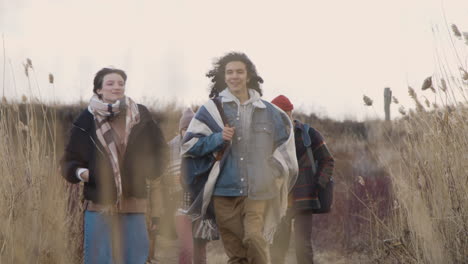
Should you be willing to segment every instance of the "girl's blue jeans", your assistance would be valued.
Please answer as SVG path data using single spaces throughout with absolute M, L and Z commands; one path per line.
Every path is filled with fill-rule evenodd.
M 149 249 L 149 242 L 146 225 L 145 214 L 141 213 L 136 213 L 106 214 L 99 212 L 85 211 L 84 222 L 84 264 L 144 264 L 147 260 Z

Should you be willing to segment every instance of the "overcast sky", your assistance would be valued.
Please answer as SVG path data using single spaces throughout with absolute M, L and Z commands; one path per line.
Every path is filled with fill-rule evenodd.
M 140 102 L 165 102 L 176 99 L 182 106 L 207 100 L 209 80 L 204 75 L 211 67 L 213 59 L 231 51 L 244 51 L 256 65 L 260 75 L 264 78 L 264 99 L 270 100 L 280 93 L 289 97 L 298 109 L 338 119 L 355 119 L 372 118 L 383 115 L 383 87 L 391 87 L 395 96 L 407 107 L 413 106 L 407 94 L 407 85 L 415 87 L 421 95 L 432 96 L 419 90 L 423 80 L 436 71 L 435 50 L 449 40 L 447 24 L 457 23 L 461 31 L 468 31 L 468 0 L 405 0 L 383 1 L 378 0 L 326 1 L 304 0 L 275 1 L 271 0 L 203 1 L 169 0 L 165 1 L 141 0 L 128 1 L 108 0 L 35 0 L 0 0 L 0 29 L 4 37 L 6 58 L 2 51 L 0 63 L 5 63 L 4 72 L 5 94 L 10 97 L 33 94 L 47 100 L 55 99 L 64 102 L 87 101 L 92 94 L 92 78 L 100 68 L 112 65 L 128 72 L 127 94 Z M 27 84 L 22 64 L 31 57 L 35 70 L 31 92 Z M 363 106 L 362 97 L 364 93 L 375 100 L 374 110 Z M 455 47 L 466 55 L 467 46 L 459 40 Z M 47 83 L 49 71 L 55 75 L 55 85 L 51 86 Z M 391 115 L 398 116 L 397 107 L 393 106 Z M 442 5 L 445 9 L 446 22 L 444 21 Z M 433 27 L 438 37 L 434 40 Z

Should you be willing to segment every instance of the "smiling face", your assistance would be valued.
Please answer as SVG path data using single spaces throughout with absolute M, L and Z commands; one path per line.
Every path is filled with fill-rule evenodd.
M 243 62 L 239 61 L 233 61 L 226 64 L 225 71 L 225 81 L 229 89 L 232 94 L 238 94 L 247 93 L 247 83 L 249 82 L 249 78 L 247 72 L 246 66 Z
M 109 73 L 103 77 L 102 88 L 97 90 L 96 92 L 100 95 L 102 100 L 107 103 L 114 103 L 118 100 L 122 99 L 125 95 L 125 82 L 124 78 L 120 75 L 116 73 Z

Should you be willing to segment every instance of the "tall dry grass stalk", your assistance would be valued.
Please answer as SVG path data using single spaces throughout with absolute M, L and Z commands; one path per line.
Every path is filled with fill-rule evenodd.
M 2 102 L 0 113 L 0 196 L 0 216 L 2 220 L 0 227 L 0 263 L 76 263 L 80 257 L 74 252 L 80 243 L 73 234 L 73 230 L 81 228 L 75 219 L 79 218 L 79 210 L 69 211 L 67 186 L 59 174 L 56 147 L 57 132 L 54 110 L 43 106 L 39 107 L 32 104 L 23 104 Z
M 400 256 L 402 261 L 420 263 L 468 263 L 468 201 L 466 197 L 468 190 L 468 123 L 466 119 L 468 112 L 466 108 L 458 108 L 454 111 L 445 110 L 429 113 L 419 113 L 399 121 L 393 125 L 402 133 L 401 141 L 393 148 L 395 157 L 386 159 L 392 180 L 395 198 L 394 217 L 391 222 L 393 234 L 400 239 L 407 252 Z
M 421 104 L 415 91 L 410 88 L 409 92 L 415 103 L 417 112 L 411 112 L 402 119 L 393 122 L 392 127 L 381 128 L 375 139 L 376 151 L 391 176 L 394 193 L 393 217 L 387 220 L 389 241 L 387 251 L 401 263 L 468 263 L 468 136 L 468 106 L 466 98 L 468 86 L 458 72 L 448 70 L 454 66 L 448 64 L 447 59 L 438 60 L 440 70 L 435 73 L 439 80 L 450 80 L 450 82 L 443 81 L 435 96 L 434 108 L 429 109 L 430 102 L 426 102 L 427 109 Z M 439 53 L 438 57 L 448 56 Z

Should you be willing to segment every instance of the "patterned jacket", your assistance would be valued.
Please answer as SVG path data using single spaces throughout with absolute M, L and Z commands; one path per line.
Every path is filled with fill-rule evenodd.
M 319 181 L 325 183 L 329 181 L 333 173 L 334 167 L 334 159 L 330 153 L 326 145 L 323 136 L 318 131 L 311 127 L 308 132 L 311 140 L 311 146 L 316 165 L 317 171 L 316 175 L 312 175 L 312 165 L 303 140 L 303 125 L 299 120 L 294 120 L 295 126 L 294 132 L 295 134 L 295 139 L 296 153 L 299 166 L 299 175 L 292 192 L 294 204 L 294 209 L 301 210 L 320 209 L 320 203 L 318 199 Z

